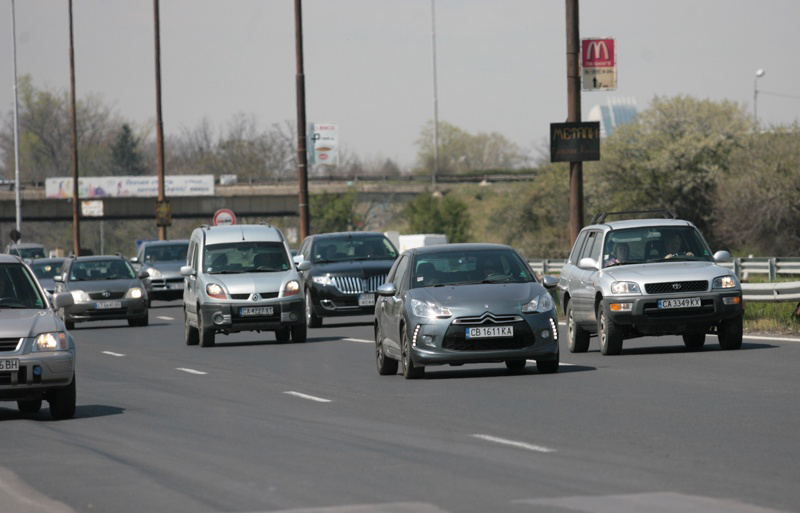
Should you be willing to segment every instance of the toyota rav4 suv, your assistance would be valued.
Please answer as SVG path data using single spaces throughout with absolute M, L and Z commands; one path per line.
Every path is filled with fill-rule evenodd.
M 739 349 L 742 343 L 742 289 L 736 275 L 730 270 L 717 264 L 730 260 L 728 251 L 719 251 L 713 255 L 699 231 L 691 222 L 676 219 L 672 211 L 649 211 L 645 212 L 615 212 L 599 214 L 580 232 L 559 280 L 559 295 L 567 320 L 569 352 L 584 352 L 588 350 L 591 335 L 597 335 L 602 355 L 620 354 L 624 340 L 641 336 L 681 335 L 687 348 L 696 349 L 703 347 L 707 334 L 715 334 L 722 349 Z M 664 218 L 634 219 L 606 222 L 606 218 L 611 215 L 660 214 Z

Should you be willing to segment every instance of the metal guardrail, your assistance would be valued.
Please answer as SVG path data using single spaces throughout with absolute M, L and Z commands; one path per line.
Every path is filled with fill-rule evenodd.
M 747 280 L 750 274 L 768 274 L 770 282 L 774 282 L 779 275 L 800 275 L 800 258 L 788 258 L 770 257 L 764 258 L 750 257 L 748 258 L 737 258 L 719 265 L 733 270 L 740 280 Z M 800 302 L 800 282 L 754 283 L 742 282 L 743 301 L 760 302 Z M 527 262 L 538 275 L 558 275 L 567 260 L 557 259 L 532 259 Z

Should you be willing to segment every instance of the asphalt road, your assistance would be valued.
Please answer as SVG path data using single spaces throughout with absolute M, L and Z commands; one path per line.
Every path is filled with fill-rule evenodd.
M 694 512 L 759 513 L 800 510 L 800 374 L 800 341 L 745 338 L 742 351 L 722 352 L 712 336 L 703 352 L 688 352 L 678 337 L 627 340 L 621 357 L 602 357 L 593 338 L 588 354 L 568 354 L 562 331 L 562 365 L 558 374 L 541 376 L 531 363 L 524 375 L 509 376 L 503 364 L 429 368 L 423 381 L 405 381 L 401 375 L 380 377 L 375 368 L 370 317 L 327 319 L 323 328 L 311 330 L 306 344 L 277 344 L 272 334 L 247 333 L 218 338 L 215 348 L 188 347 L 183 344 L 183 318 L 179 303 L 154 303 L 148 328 L 129 328 L 125 322 L 80 323 L 74 333 L 78 347 L 78 408 L 74 420 L 51 422 L 46 404 L 38 415 L 22 415 L 12 403 L 0 403 L 0 512 L 252 512 L 275 511 L 343 513 L 378 512 Z

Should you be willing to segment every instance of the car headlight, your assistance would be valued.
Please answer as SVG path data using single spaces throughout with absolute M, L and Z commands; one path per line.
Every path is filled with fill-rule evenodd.
M 432 319 L 439 318 L 446 318 L 452 315 L 448 307 L 444 307 L 436 303 L 417 300 L 412 300 L 411 304 L 412 310 L 415 316 Z
M 219 285 L 215 283 L 209 283 L 206 288 L 206 292 L 209 297 L 217 299 L 227 299 L 227 296 L 223 288 Z
M 522 312 L 529 313 L 537 312 L 542 313 L 548 312 L 554 308 L 554 302 L 549 293 L 546 293 L 534 298 L 528 303 L 522 306 Z
M 86 303 L 92 301 L 88 294 L 82 290 L 73 290 L 69 292 L 72 294 L 75 303 Z
M 43 333 L 38 335 L 35 340 L 33 345 L 32 350 L 36 352 L 68 350 L 68 342 L 66 333 L 62 332 L 53 332 L 51 333 Z
M 144 294 L 142 289 L 138 287 L 134 287 L 130 289 L 127 292 L 125 297 L 128 298 L 134 299 L 138 299 L 142 298 Z
M 162 273 L 158 270 L 152 267 L 147 267 L 146 271 L 149 275 L 151 279 L 158 279 L 162 278 Z
M 638 284 L 634 282 L 613 282 L 610 287 L 612 294 L 640 294 L 641 292 L 640 288 Z
M 290 296 L 298 294 L 300 291 L 300 286 L 299 282 L 295 280 L 290 280 L 286 285 L 284 291 L 284 296 Z
M 312 277 L 313 284 L 314 283 L 319 284 L 325 286 L 327 286 L 332 285 L 333 281 L 331 277 L 327 275 L 323 275 L 325 276 L 316 276 Z
M 712 288 L 716 289 L 720 289 L 735 288 L 736 286 L 736 280 L 731 276 L 720 276 L 713 280 Z

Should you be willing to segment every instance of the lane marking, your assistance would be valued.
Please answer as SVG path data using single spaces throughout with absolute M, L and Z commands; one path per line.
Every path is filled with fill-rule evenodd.
M 205 372 L 187 368 L 176 368 L 176 370 L 177 370 L 191 374 L 200 375 L 206 375 L 207 373 Z
M 285 394 L 309 400 L 318 402 L 327 403 L 331 402 L 331 400 L 313 396 L 293 391 L 284 391 Z
M 102 351 L 102 353 L 116 357 L 122 357 L 126 356 L 125 354 L 117 353 L 109 351 Z
M 347 341 L 361 343 L 373 344 L 374 342 L 375 341 L 369 340 L 350 338 L 344 338 L 341 340 Z
M 158 316 L 155 318 L 162 320 L 172 321 L 175 320 L 174 318 L 166 316 Z
M 749 339 L 771 341 L 800 342 L 800 338 L 775 337 L 767 336 L 757 336 L 743 335 L 745 336 L 742 338 Z
M 483 434 L 473 434 L 471 437 L 495 443 L 524 449 L 532 451 L 546 453 L 555 452 L 555 450 L 547 447 L 511 440 L 505 439 Z

